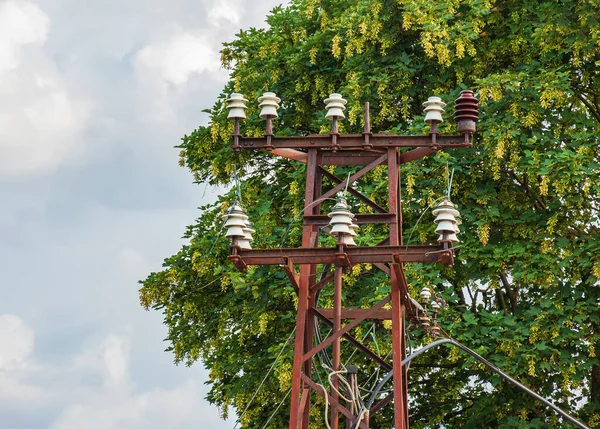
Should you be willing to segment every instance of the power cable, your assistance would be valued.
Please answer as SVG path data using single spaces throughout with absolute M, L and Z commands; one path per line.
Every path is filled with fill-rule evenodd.
M 249 402 L 243 412 L 237 420 L 235 424 L 233 429 L 237 427 L 240 421 L 247 411 L 251 405 L 270 374 L 278 360 L 282 354 L 293 335 L 296 330 L 295 326 L 294 329 L 288 338 L 285 342 L 282 348 L 265 376 Z
M 552 409 L 565 419 L 582 429 L 590 429 L 585 425 L 552 403 L 507 374 L 478 354 L 466 346 L 451 338 L 442 338 L 431 343 L 414 352 L 402 361 L 402 365 L 406 365 L 417 357 L 423 354 L 432 348 L 436 347 L 443 344 L 450 344 L 460 349 L 473 357 L 502 377 L 516 386 L 523 391 Z M 367 402 L 366 407 L 370 409 L 382 388 L 393 376 L 393 372 L 389 372 L 381 381 Z
M 291 392 L 292 389 L 290 388 L 285 396 L 280 402 L 265 424 L 262 428 L 262 429 L 266 429 L 267 428 L 269 423 L 276 414 Z

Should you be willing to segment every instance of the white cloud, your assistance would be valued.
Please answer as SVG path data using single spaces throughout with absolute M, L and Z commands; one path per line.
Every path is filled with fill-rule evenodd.
M 181 85 L 185 83 L 193 76 L 207 72 L 214 75 L 219 73 L 220 65 L 219 54 L 206 36 L 183 32 L 172 36 L 163 42 L 148 45 L 138 52 L 135 59 L 136 68 L 140 74 L 151 71 L 166 82 L 175 85 Z
M 30 413 L 36 410 L 55 410 L 52 414 L 58 416 L 47 426 L 53 429 L 127 429 L 214 428 L 224 424 L 215 414 L 214 409 L 203 400 L 205 392 L 201 383 L 194 378 L 168 388 L 152 388 L 144 390 L 137 389 L 131 373 L 131 357 L 129 351 L 134 331 L 123 334 L 110 333 L 103 337 L 87 339 L 81 351 L 66 362 L 42 367 L 33 364 L 32 356 L 34 349 L 35 332 L 19 317 L 14 315 L 0 315 L 0 416 L 9 403 L 15 409 L 25 409 Z M 185 369 L 193 373 L 193 369 Z
M 161 429 L 195 427 L 200 423 L 207 421 L 206 414 L 215 414 L 203 400 L 203 387 L 195 381 L 187 381 L 182 384 L 169 389 L 157 388 L 139 392 L 135 387 L 130 374 L 129 336 L 110 334 L 99 344 L 89 346 L 75 358 L 76 363 L 75 367 L 79 371 L 96 373 L 104 379 L 103 388 L 94 387 L 90 389 L 78 386 L 79 393 L 68 398 L 62 411 L 51 427 L 53 429 L 137 429 Z M 213 416 L 213 422 L 219 420 Z
M 54 429 L 164 429 L 188 427 L 211 427 L 210 420 L 204 415 L 207 407 L 202 405 L 202 392 L 200 386 L 194 382 L 188 382 L 175 389 L 155 389 L 136 395 L 97 395 L 86 402 L 75 403 L 68 406 L 50 428 Z
M 13 0 L 9 0 L 4 2 L 0 3 L 0 73 L 4 71 L 13 69 L 17 67 L 19 62 L 21 52 L 21 48 L 29 44 L 34 44 L 41 45 L 47 40 L 50 24 L 49 18 L 46 15 L 37 5 L 29 2 Z
M 43 46 L 48 38 L 50 23 L 48 16 L 36 4 L 22 0 L 10 0 L 0 3 L 0 100 L 0 177 L 18 178 L 27 175 L 50 171 L 64 163 L 77 158 L 82 153 L 82 147 L 77 141 L 77 136 L 82 130 L 88 116 L 89 105 L 73 99 L 54 62 L 44 51 Z
M 24 368 L 28 366 L 30 357 L 33 351 L 35 335 L 33 330 L 26 325 L 22 319 L 14 315 L 0 315 L 0 371 L 5 371 Z
M 39 366 L 34 364 L 32 357 L 34 349 L 35 333 L 21 318 L 15 315 L 0 315 L 0 403 L 8 404 L 13 403 L 26 403 L 34 398 L 38 398 L 42 393 L 40 388 L 30 385 L 23 381 L 26 376 L 39 370 Z
M 225 26 L 233 24 L 238 24 L 241 20 L 241 14 L 243 10 L 242 3 L 238 0 L 220 0 L 214 2 L 208 13 L 208 17 L 212 20 L 215 25 L 220 26 Z

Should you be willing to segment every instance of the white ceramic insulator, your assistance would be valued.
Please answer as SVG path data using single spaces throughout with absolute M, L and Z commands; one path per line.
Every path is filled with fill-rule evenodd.
M 326 104 L 327 113 L 326 114 L 326 119 L 331 120 L 334 118 L 343 119 L 345 118 L 343 111 L 345 110 L 345 106 L 348 102 L 340 95 L 342 94 L 334 93 L 324 100 Z
M 459 211 L 455 209 L 446 207 L 442 207 L 444 208 L 438 208 L 432 211 L 433 216 L 437 216 L 441 213 L 446 213 L 450 214 L 456 218 L 460 215 Z
M 434 97 L 429 97 L 428 101 L 424 102 L 425 109 L 424 110 L 426 114 L 424 121 L 427 123 L 431 123 L 433 122 L 440 123 L 444 121 L 442 115 L 444 112 L 444 107 L 447 105 L 438 97 L 432 96 Z
M 256 231 L 248 227 L 244 228 L 243 227 L 244 237 L 249 241 L 253 241 L 253 237 L 252 234 L 256 232 Z
M 349 224 L 342 223 L 339 223 L 332 225 L 332 228 L 330 232 L 332 234 L 342 233 L 345 234 L 350 234 Z
M 455 208 L 454 204 L 447 199 L 443 199 L 445 200 L 439 204 L 436 209 L 433 210 L 432 213 L 435 216 L 442 212 L 450 213 L 454 216 L 457 217 L 461 214 Z
M 456 224 L 452 222 L 448 221 L 441 221 L 438 225 L 435 231 L 436 234 L 441 234 L 444 232 L 454 233 Z
M 447 240 L 445 241 L 448 241 L 452 243 L 457 243 L 460 241 L 456 235 L 455 233 L 451 233 L 447 235 Z M 443 236 L 444 235 L 440 235 L 438 238 L 439 243 L 440 242 L 444 241 Z
M 457 221 L 455 217 L 451 212 L 444 210 L 443 210 L 439 212 L 438 213 L 434 221 L 434 223 L 438 224 L 442 221 L 449 221 L 454 223 L 458 222 Z
M 248 225 L 246 225 L 247 215 L 233 214 L 228 217 L 226 223 L 225 221 L 224 227 L 238 226 L 242 228 L 244 228 Z
M 262 96 L 258 98 L 259 103 L 259 107 L 262 109 L 259 115 L 262 119 L 267 119 L 267 117 L 276 118 L 278 117 L 277 109 L 281 106 L 279 104 L 281 100 L 275 93 L 271 92 L 265 92 Z
M 246 119 L 245 111 L 247 107 L 245 104 L 248 100 L 244 98 L 241 93 L 232 93 L 229 99 L 226 100 L 226 106 L 229 111 L 228 119 Z
M 431 292 L 430 289 L 425 287 L 425 289 L 424 287 L 420 293 L 420 295 L 421 299 L 425 302 L 428 302 L 431 296 Z
M 350 232 L 351 230 L 350 234 L 352 237 L 356 237 L 358 235 L 357 231 L 359 230 L 359 226 L 353 223 L 352 222 L 349 226 Z
M 431 307 L 433 310 L 437 310 L 440 309 L 440 306 L 438 302 L 434 300 L 431 303 Z
M 247 250 L 251 250 L 250 240 L 247 239 L 243 237 L 239 238 L 238 237 L 237 244 L 240 248 L 241 249 Z
M 229 238 L 234 237 L 244 237 L 245 235 L 243 229 L 243 227 L 235 225 L 234 226 L 230 226 L 227 230 L 225 237 Z
M 344 234 L 342 238 L 342 243 L 347 246 L 356 246 L 356 244 L 353 239 L 353 236 L 350 234 Z
M 350 225 L 352 222 L 352 217 L 347 214 L 343 213 L 345 214 L 334 214 L 331 219 L 329 225 L 332 226 L 336 224 L 343 224 Z

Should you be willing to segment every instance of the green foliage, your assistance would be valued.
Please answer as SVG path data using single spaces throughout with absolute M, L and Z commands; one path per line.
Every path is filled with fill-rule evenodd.
M 441 316 L 442 326 L 452 336 L 596 428 L 600 426 L 600 255 L 600 143 L 597 130 L 600 119 L 600 3 L 596 0 L 553 1 L 425 0 L 295 0 L 288 8 L 276 7 L 268 18 L 269 28 L 244 30 L 222 50 L 222 63 L 232 71 L 231 80 L 210 111 L 212 122 L 182 139 L 180 164 L 190 168 L 196 181 L 231 186 L 234 167 L 242 171 L 242 198 L 257 231 L 254 247 L 299 246 L 304 180 L 303 166 L 259 152 L 234 153 L 229 147 L 232 125 L 227 122 L 224 100 L 234 89 L 253 99 L 269 89 L 284 99 L 275 133 L 286 135 L 328 132 L 322 101 L 330 92 L 341 92 L 349 101 L 343 132 L 361 132 L 362 103 L 370 101 L 373 130 L 424 134 L 421 103 L 431 95 L 441 95 L 448 102 L 447 117 L 454 111 L 452 101 L 465 86 L 477 90 L 482 111 L 473 149 L 437 154 L 402 167 L 404 234 L 413 243 L 433 241 L 432 216 L 427 213 L 417 227 L 412 227 L 425 208 L 441 195 L 446 184 L 446 161 L 455 171 L 451 197 L 463 215 L 462 249 L 453 269 L 421 264 L 405 266 L 415 296 L 423 286 L 432 287 L 450 303 Z M 243 411 L 294 327 L 295 295 L 279 267 L 251 269 L 243 275 L 227 263 L 228 243 L 220 234 L 221 216 L 235 197 L 232 192 L 203 209 L 200 217 L 185 233 L 190 242 L 165 262 L 163 272 L 149 274 L 140 291 L 142 306 L 162 311 L 169 330 L 168 339 L 176 360 L 190 364 L 201 359 L 210 371 L 210 400 L 226 412 L 231 405 Z M 410 369 L 411 427 L 520 428 L 563 427 L 553 414 L 470 359 L 446 348 L 429 353 Z M 243 428 L 260 428 L 289 389 L 292 351 L 288 346 L 242 421 Z M 347 273 L 346 304 L 365 306 L 390 291 L 386 278 L 367 265 Z M 359 189 L 379 202 L 385 201 L 386 188 L 379 169 L 359 181 Z M 263 134 L 257 103 L 251 101 L 243 131 L 250 136 Z M 390 350 L 387 325 L 376 323 L 373 330 L 382 356 Z M 360 230 L 360 244 L 375 244 L 386 232 L 370 226 Z M 286 427 L 287 403 L 269 426 Z M 354 361 L 365 375 L 373 372 L 373 366 L 357 354 Z M 372 419 L 374 427 L 389 427 L 389 412 Z M 315 406 L 311 427 L 322 427 L 321 406 Z M 441 125 L 442 133 L 456 132 L 451 120 Z M 331 291 L 324 289 L 320 304 L 330 304 Z M 413 345 L 428 340 L 414 330 Z M 354 333 L 360 338 L 372 325 L 364 325 Z M 344 342 L 343 355 L 347 358 L 354 349 Z M 355 201 L 355 211 L 369 211 Z

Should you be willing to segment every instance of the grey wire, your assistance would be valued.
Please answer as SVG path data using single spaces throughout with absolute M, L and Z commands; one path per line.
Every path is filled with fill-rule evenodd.
M 361 341 L 364 342 L 369 334 L 374 328 L 375 327 L 375 323 L 373 323 L 369 329 L 367 331 L 365 335 Z M 346 361 L 346 366 L 345 364 L 346 368 L 350 362 L 351 358 L 355 355 L 358 350 L 356 347 L 350 356 Z
M 435 204 L 446 197 L 441 197 L 435 200 L 434 200 L 432 204 L 428 205 L 423 211 L 419 217 L 417 221 L 411 230 L 411 231 L 407 240 L 406 247 L 406 251 L 408 251 L 408 247 L 413 234 L 415 230 L 422 218 L 429 209 Z
M 234 170 L 234 180 L 237 192 L 238 198 L 241 205 L 242 202 L 241 192 L 241 188 L 238 172 L 237 166 Z
M 315 201 L 303 208 L 302 212 L 300 213 L 296 216 L 290 221 L 280 244 L 279 249 L 282 249 L 284 243 L 287 238 L 288 234 L 292 227 L 295 222 L 303 215 L 306 210 L 314 205 L 322 202 L 328 200 L 336 200 L 332 198 L 322 198 Z
M 584 429 L 589 429 L 589 427 L 580 422 L 558 407 L 551 402 L 544 398 L 527 387 L 501 370 L 481 356 L 472 350 L 451 338 L 442 338 L 431 343 L 414 352 L 402 361 L 402 365 L 406 365 L 411 361 L 422 354 L 433 348 L 443 344 L 450 344 L 460 349 L 478 360 L 496 373 L 522 390 L 555 411 L 561 416 L 578 427 Z M 371 408 L 375 399 L 380 392 L 381 388 L 392 378 L 394 372 L 389 372 L 378 385 L 376 389 L 367 402 L 367 408 Z
M 266 429 L 267 428 L 269 423 L 275 415 L 285 401 L 289 395 L 292 389 L 293 388 L 290 388 L 285 396 L 279 404 L 266 422 L 262 429 Z
M 212 252 L 221 234 L 224 227 L 225 222 L 224 221 L 210 249 L 207 255 L 208 257 Z
M 448 199 L 450 199 L 451 190 L 453 179 L 453 177 L 455 169 L 453 167 L 452 172 L 449 181 L 448 189 L 447 194 Z
M 349 172 L 347 177 L 346 184 L 344 191 L 344 194 L 348 193 L 347 192 L 347 190 L 349 185 L 349 181 L 351 174 L 350 176 L 350 172 Z
M 273 369 L 279 358 L 282 354 L 293 335 L 296 330 L 295 326 L 294 329 L 284 344 L 278 355 L 265 376 L 259 386 L 256 390 L 253 396 L 240 416 L 237 420 L 235 424 L 233 429 L 237 427 L 241 419 L 245 414 L 254 400 L 267 379 Z
M 213 284 L 217 281 L 223 278 L 227 274 L 224 274 L 216 278 L 212 281 L 205 285 L 199 288 L 190 288 L 195 291 L 199 291 L 204 289 Z

